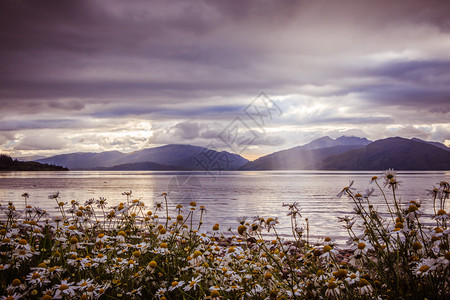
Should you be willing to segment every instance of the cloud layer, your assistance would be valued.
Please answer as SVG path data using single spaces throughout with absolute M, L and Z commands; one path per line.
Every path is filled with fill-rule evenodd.
M 252 157 L 301 144 L 326 134 L 354 133 L 376 139 L 394 135 L 409 137 L 415 136 L 442 142 L 450 141 L 450 2 L 437 0 L 427 1 L 199 1 L 132 1 L 7 1 L 0 2 L 0 150 L 14 155 L 51 154 L 68 152 L 113 150 L 128 151 L 170 143 L 186 143 L 208 145 L 237 117 L 246 118 L 244 108 L 262 91 L 266 92 L 283 111 L 282 115 L 271 120 L 260 132 L 244 155 Z

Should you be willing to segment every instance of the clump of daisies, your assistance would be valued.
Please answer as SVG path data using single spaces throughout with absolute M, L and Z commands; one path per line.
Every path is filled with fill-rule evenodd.
M 362 193 L 357 192 L 352 182 L 340 192 L 338 196 L 347 196 L 355 207 L 355 214 L 339 218 L 350 236 L 348 248 L 339 248 L 330 237 L 326 237 L 319 243 L 310 243 L 308 218 L 303 218 L 298 202 L 284 204 L 291 222 L 292 234 L 290 239 L 284 239 L 277 233 L 278 219 L 270 217 L 239 218 L 235 229 L 223 230 L 218 223 L 207 229 L 201 220 L 207 209 L 193 201 L 180 204 L 173 211 L 169 211 L 167 193 L 149 209 L 141 199 L 133 199 L 132 190 L 121 193 L 127 200 L 110 208 L 105 198 L 91 199 L 81 204 L 78 200 L 64 201 L 59 193 L 49 195 L 60 215 L 50 216 L 43 210 L 28 206 L 30 194 L 22 194 L 24 204 L 2 206 L 3 216 L 0 226 L 0 299 L 275 299 L 335 298 L 350 299 L 408 299 L 413 298 L 444 299 L 450 297 L 449 267 L 450 263 L 448 218 L 446 203 L 450 193 L 448 182 L 443 182 L 429 191 L 434 205 L 434 214 L 430 216 L 423 214 L 419 201 L 401 202 L 397 194 L 400 187 L 396 172 L 388 169 L 381 178 L 373 177 L 371 182 L 381 194 L 386 205 L 380 210 L 371 203 L 376 189 L 369 189 Z
M 400 183 L 394 170 L 390 169 L 383 173 L 383 177 L 373 176 L 371 181 L 383 198 L 386 206 L 379 209 L 374 206 L 371 200 L 376 189 L 369 189 L 364 193 L 359 193 L 348 188 L 344 188 L 341 195 L 347 195 L 355 205 L 355 215 L 351 217 L 340 218 L 348 232 L 350 237 L 349 243 L 354 251 L 348 264 L 359 269 L 370 278 L 359 285 L 361 293 L 374 293 L 383 298 L 392 297 L 402 299 L 444 299 L 450 296 L 449 263 L 449 234 L 448 221 L 450 216 L 445 209 L 450 192 L 449 182 L 442 181 L 428 193 L 432 196 L 434 214 L 428 215 L 422 211 L 420 201 L 413 200 L 404 202 L 399 201 L 398 191 Z

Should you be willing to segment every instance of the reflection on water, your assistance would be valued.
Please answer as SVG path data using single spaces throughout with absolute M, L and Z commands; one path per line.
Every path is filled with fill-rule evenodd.
M 54 200 L 47 199 L 49 194 L 60 191 L 62 201 L 78 200 L 82 203 L 91 198 L 105 197 L 111 206 L 127 199 L 121 192 L 133 190 L 132 198 L 141 199 L 151 210 L 156 201 L 162 201 L 161 193 L 168 192 L 171 213 L 179 202 L 187 207 L 190 201 L 195 200 L 197 204 L 206 206 L 207 213 L 204 219 L 203 229 L 210 229 L 214 223 L 220 223 L 222 231 L 230 227 L 237 228 L 236 217 L 244 216 L 279 217 L 278 232 L 289 239 L 291 230 L 286 208 L 281 204 L 296 202 L 300 204 L 302 216 L 310 221 L 311 234 L 314 239 L 326 236 L 332 236 L 342 243 L 347 236 L 346 232 L 337 221 L 337 217 L 352 214 L 353 204 L 347 197 L 337 198 L 337 193 L 353 179 L 357 191 L 362 191 L 371 186 L 369 182 L 373 175 L 381 176 L 381 172 L 356 172 L 338 171 L 334 172 L 314 171 L 268 171 L 226 172 L 206 174 L 202 172 L 96 171 L 70 171 L 68 172 L 0 172 L 0 202 L 3 206 L 9 201 L 15 201 L 17 209 L 22 209 L 23 201 L 21 194 L 27 191 L 30 195 L 29 203 L 34 206 L 38 206 L 52 213 L 56 213 Z M 401 172 L 397 175 L 401 185 L 399 191 L 401 201 L 421 200 L 426 213 L 432 213 L 432 201 L 425 190 L 437 185 L 440 180 L 450 181 L 450 172 L 442 171 L 428 172 Z M 381 197 L 374 197 L 371 202 L 382 210 L 386 207 Z

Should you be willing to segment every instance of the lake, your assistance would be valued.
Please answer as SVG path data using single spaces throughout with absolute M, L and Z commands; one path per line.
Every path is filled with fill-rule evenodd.
M 253 171 L 234 171 L 210 173 L 198 172 L 144 171 L 70 171 L 66 172 L 0 172 L 0 203 L 4 205 L 13 200 L 18 210 L 23 208 L 22 192 L 30 193 L 29 204 L 43 208 L 51 214 L 57 214 L 54 200 L 49 200 L 48 195 L 59 191 L 62 201 L 78 200 L 82 203 L 91 198 L 106 197 L 109 207 L 127 200 L 121 193 L 132 189 L 132 199 L 141 199 L 152 211 L 156 201 L 163 201 L 162 193 L 166 192 L 169 196 L 170 213 L 174 216 L 174 207 L 179 203 L 184 205 L 187 213 L 189 201 L 195 200 L 198 205 L 204 205 L 207 210 L 202 229 L 208 230 L 216 223 L 220 223 L 223 232 L 231 226 L 235 233 L 238 223 L 235 218 L 245 216 L 250 219 L 255 216 L 279 218 L 280 223 L 277 227 L 280 234 L 286 238 L 290 237 L 290 223 L 286 208 L 281 204 L 298 202 L 302 210 L 302 216 L 309 219 L 312 242 L 329 235 L 342 245 L 347 238 L 347 233 L 337 221 L 337 216 L 351 215 L 353 211 L 353 201 L 345 197 L 340 198 L 336 197 L 342 188 L 348 185 L 350 180 L 354 180 L 355 191 L 364 192 L 366 188 L 377 187 L 369 183 L 373 175 L 382 176 L 381 171 Z M 400 182 L 399 195 L 403 203 L 413 200 L 422 201 L 425 213 L 430 214 L 432 210 L 432 201 L 426 190 L 438 185 L 439 181 L 450 181 L 450 171 L 428 171 L 424 172 L 399 172 L 397 178 Z M 382 210 L 385 208 L 384 200 L 379 196 L 371 198 L 372 203 Z M 163 216 L 163 211 L 157 214 Z

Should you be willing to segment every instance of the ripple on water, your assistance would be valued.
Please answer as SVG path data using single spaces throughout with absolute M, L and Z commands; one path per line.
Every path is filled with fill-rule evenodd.
M 288 239 L 291 235 L 290 221 L 283 203 L 299 202 L 303 218 L 308 218 L 312 239 L 328 236 L 334 237 L 341 245 L 346 239 L 347 233 L 337 221 L 337 216 L 352 215 L 354 206 L 350 199 L 336 197 L 340 190 L 353 179 L 356 191 L 361 192 L 370 187 L 369 180 L 373 175 L 382 176 L 381 172 L 317 172 L 295 171 L 259 172 L 222 172 L 222 175 L 216 174 L 214 178 L 195 172 L 94 172 L 71 171 L 67 172 L 0 172 L 0 202 L 3 206 L 9 201 L 14 201 L 19 210 L 23 202 L 21 194 L 27 191 L 30 195 L 29 203 L 34 206 L 38 206 L 53 214 L 57 213 L 55 201 L 47 199 L 49 194 L 60 191 L 62 201 L 78 200 L 82 203 L 91 198 L 106 197 L 109 205 L 115 205 L 127 199 L 120 193 L 131 190 L 133 199 L 141 199 L 151 210 L 156 201 L 162 201 L 161 193 L 167 192 L 174 197 L 169 197 L 170 214 L 174 213 L 176 204 L 180 202 L 187 206 L 192 199 L 199 205 L 206 205 L 207 213 L 204 217 L 204 230 L 209 229 L 214 223 L 220 223 L 223 229 L 230 227 L 236 228 L 236 217 L 247 215 L 250 219 L 255 216 L 279 218 L 278 233 Z M 432 212 L 432 202 L 425 190 L 434 187 L 441 180 L 450 181 L 450 172 L 408 172 L 397 176 L 401 182 L 399 199 L 404 203 L 414 200 L 420 200 L 427 219 Z M 197 176 L 194 186 L 179 186 L 176 194 L 173 185 L 168 185 L 176 176 Z M 373 205 L 386 213 L 384 198 L 377 196 L 372 201 Z M 300 224 L 305 224 L 304 219 L 300 219 Z M 391 197 L 389 189 L 387 197 Z

